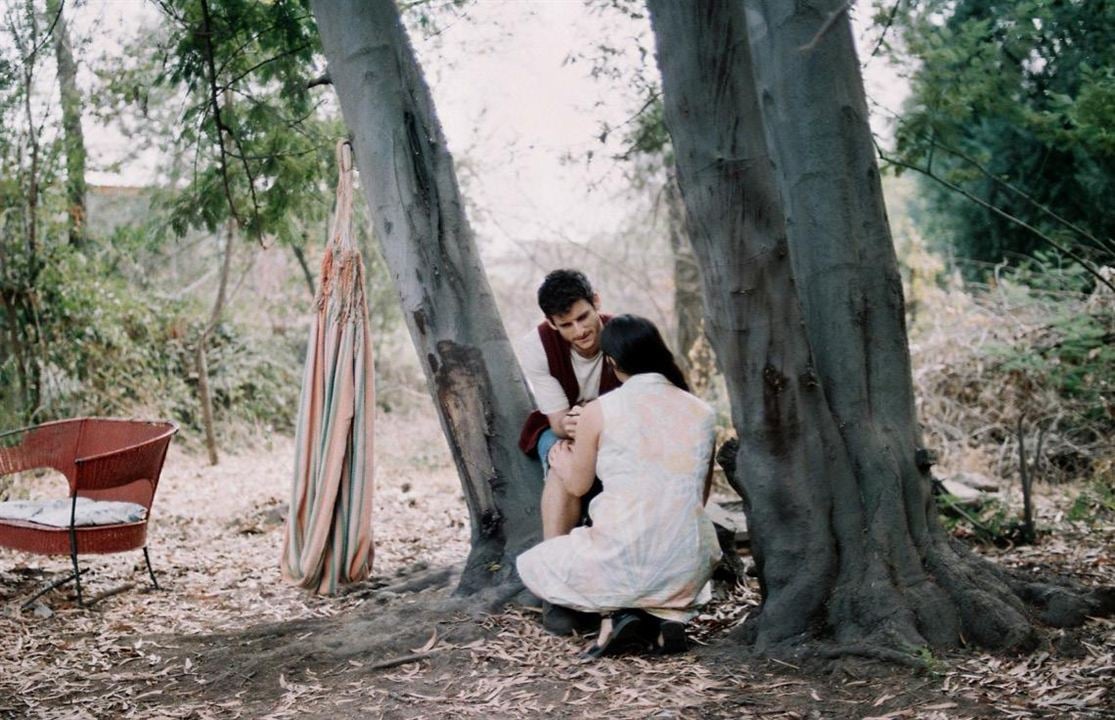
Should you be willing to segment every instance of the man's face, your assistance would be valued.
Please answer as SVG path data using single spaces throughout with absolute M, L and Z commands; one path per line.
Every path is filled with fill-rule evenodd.
M 592 304 L 584 299 L 577 300 L 566 312 L 547 317 L 548 322 L 567 341 L 571 343 L 575 352 L 584 357 L 591 357 L 599 353 L 602 324 L 598 311 L 599 297 L 594 295 Z

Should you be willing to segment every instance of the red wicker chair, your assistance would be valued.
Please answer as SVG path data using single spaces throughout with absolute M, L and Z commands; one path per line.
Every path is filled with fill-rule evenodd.
M 178 428 L 174 423 L 94 418 L 79 418 L 53 422 L 0 434 L 0 476 L 38 468 L 53 468 L 67 477 L 71 505 L 69 527 L 59 527 L 20 520 L 0 519 L 0 546 L 38 554 L 71 555 L 79 605 L 83 605 L 78 558 L 79 554 L 107 554 L 142 549 L 152 584 L 158 589 L 146 545 L 147 520 L 170 441 Z M 136 503 L 147 510 L 142 520 L 108 525 L 73 525 L 78 497 Z

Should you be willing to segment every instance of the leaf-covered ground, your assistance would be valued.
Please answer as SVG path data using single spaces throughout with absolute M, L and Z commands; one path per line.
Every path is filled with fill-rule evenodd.
M 168 459 L 154 508 L 150 544 L 163 591 L 149 589 L 139 553 L 85 559 L 87 597 L 117 590 L 87 609 L 77 608 L 67 588 L 52 591 L 26 611 L 19 606 L 44 583 L 67 572 L 68 560 L 0 551 L 0 718 L 435 718 L 446 717 L 767 718 L 948 718 L 1115 717 L 1112 680 L 1115 675 L 1115 622 L 1097 619 L 1076 632 L 1049 631 L 1045 647 L 1030 656 L 1006 657 L 964 652 L 929 658 L 926 671 L 895 670 L 850 657 L 823 674 L 777 662 L 744 660 L 726 636 L 755 607 L 755 584 L 723 588 L 692 631 L 698 645 L 687 655 L 667 659 L 631 656 L 584 663 L 578 656 L 586 641 L 552 637 L 542 632 L 534 612 L 520 608 L 495 614 L 450 598 L 451 570 L 467 554 L 467 513 L 435 420 L 420 414 L 381 416 L 378 425 L 375 577 L 342 598 L 316 598 L 283 582 L 277 568 L 293 450 L 289 439 L 277 438 L 237 454 L 227 451 L 219 467 L 175 447 Z M 985 551 L 1012 566 L 1065 572 L 1088 584 L 1115 584 L 1111 518 L 1071 523 L 1065 517 L 1080 487 L 1039 488 L 1039 520 L 1046 533 L 1038 546 Z M 16 490 L 35 497 L 58 493 L 59 478 L 24 478 Z

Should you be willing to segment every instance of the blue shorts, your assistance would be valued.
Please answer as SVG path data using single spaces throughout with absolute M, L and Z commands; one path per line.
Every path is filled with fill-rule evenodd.
M 540 434 L 536 445 L 536 449 L 543 468 L 543 480 L 548 474 L 548 455 L 551 448 L 561 440 L 552 429 L 548 428 Z

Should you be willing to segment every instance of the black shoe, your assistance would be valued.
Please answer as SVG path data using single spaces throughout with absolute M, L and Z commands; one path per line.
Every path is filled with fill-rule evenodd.
M 686 626 L 683 622 L 665 620 L 644 611 L 639 611 L 643 622 L 642 626 L 644 639 L 654 654 L 663 655 L 681 653 L 687 649 Z
M 557 605 L 544 601 L 542 605 L 542 621 L 544 629 L 549 633 L 559 636 L 567 636 L 575 633 L 583 635 L 598 631 L 600 626 L 600 614 L 583 612 Z
M 661 655 L 681 653 L 687 649 L 687 644 L 685 624 L 677 621 L 660 621 L 659 631 L 654 643 L 654 652 Z
M 541 609 L 544 604 L 542 600 L 527 589 L 524 588 L 512 598 L 512 603 L 523 607 L 535 609 Z
M 612 615 L 612 628 L 608 636 L 602 643 L 598 642 L 583 653 L 582 657 L 589 659 L 594 659 L 608 655 L 617 654 L 622 651 L 634 647 L 642 649 L 646 648 L 644 621 L 641 613 L 631 610 L 622 610 Z

